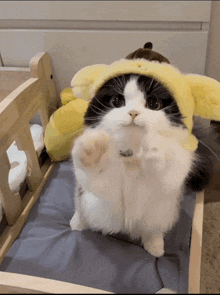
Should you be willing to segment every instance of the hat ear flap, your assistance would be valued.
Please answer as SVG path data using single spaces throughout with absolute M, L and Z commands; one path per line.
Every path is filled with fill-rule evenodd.
M 194 111 L 193 115 L 195 116 L 199 116 L 206 119 L 220 121 L 220 84 L 217 80 L 204 76 L 199 75 L 195 75 L 189 74 L 191 75 L 186 75 L 185 78 L 187 80 L 191 90 L 191 93 L 194 99 Z
M 94 82 L 102 73 L 102 72 L 108 68 L 108 65 L 102 64 L 95 64 L 97 65 L 88 66 L 83 68 L 76 73 L 73 78 L 71 82 L 71 86 L 72 88 L 73 94 L 79 98 L 86 100 L 86 101 L 91 99 L 90 91 L 90 87 L 92 86 Z

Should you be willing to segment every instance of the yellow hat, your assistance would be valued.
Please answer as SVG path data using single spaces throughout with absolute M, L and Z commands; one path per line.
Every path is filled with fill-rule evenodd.
M 178 69 L 171 65 L 166 63 L 160 63 L 153 61 L 148 61 L 144 59 L 136 59 L 134 60 L 122 59 L 109 65 L 97 65 L 86 67 L 80 70 L 74 77 L 71 84 L 74 93 L 74 81 L 78 88 L 78 97 L 80 97 L 80 92 L 84 94 L 86 93 L 86 97 L 82 97 L 83 99 L 90 100 L 104 84 L 108 80 L 119 75 L 132 73 L 135 74 L 145 75 L 154 78 L 163 84 L 175 99 L 178 106 L 184 118 L 184 123 L 187 127 L 189 131 L 189 137 L 184 144 L 184 149 L 195 150 L 197 147 L 198 143 L 196 138 L 191 134 L 193 126 L 193 116 L 200 116 L 207 119 L 220 121 L 220 83 L 213 79 L 205 76 L 181 73 Z

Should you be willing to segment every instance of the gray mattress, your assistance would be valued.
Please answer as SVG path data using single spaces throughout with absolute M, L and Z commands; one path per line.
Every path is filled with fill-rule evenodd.
M 181 215 L 177 224 L 165 237 L 165 255 L 157 259 L 146 252 L 138 243 L 131 242 L 127 237 L 121 235 L 105 236 L 97 232 L 87 231 L 77 232 L 70 229 L 69 223 L 74 211 L 74 186 L 75 182 L 70 159 L 62 162 L 56 163 L 55 167 L 42 191 L 40 198 L 33 207 L 29 216 L 21 232 L 17 238 L 0 266 L 0 271 L 4 271 L 53 279 L 83 285 L 117 293 L 155 293 L 163 287 L 171 288 L 181 293 L 188 293 L 188 285 L 189 249 L 193 213 L 196 195 L 192 194 L 186 195 L 182 204 Z

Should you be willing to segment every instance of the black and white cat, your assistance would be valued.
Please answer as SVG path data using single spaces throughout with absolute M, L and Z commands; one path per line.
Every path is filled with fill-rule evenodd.
M 144 249 L 154 256 L 158 257 L 164 255 L 164 236 L 174 225 L 178 219 L 181 199 L 185 190 L 198 191 L 203 190 L 209 179 L 210 162 L 208 158 L 202 158 L 199 148 L 195 151 L 183 149 L 182 144 L 188 136 L 188 131 L 183 122 L 183 118 L 174 99 L 164 86 L 156 80 L 146 76 L 131 74 L 126 74 L 114 78 L 106 82 L 91 101 L 84 118 L 86 127 L 84 133 L 76 139 L 72 151 L 74 170 L 77 181 L 75 200 L 75 213 L 70 222 L 70 226 L 74 230 L 90 229 L 100 231 L 104 234 L 108 234 L 121 232 L 127 234 L 133 239 L 141 239 Z

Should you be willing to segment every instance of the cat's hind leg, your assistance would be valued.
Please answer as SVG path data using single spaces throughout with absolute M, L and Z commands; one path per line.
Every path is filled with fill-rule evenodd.
M 75 210 L 75 212 L 71 220 L 70 221 L 70 226 L 72 230 L 82 231 L 83 230 L 87 228 L 88 227 L 85 221 L 81 220 L 80 215 L 77 210 L 76 212 Z
M 146 251 L 152 255 L 156 257 L 159 257 L 164 255 L 164 243 L 163 234 L 161 233 L 155 233 L 157 232 L 149 234 L 142 238 L 143 246 Z

